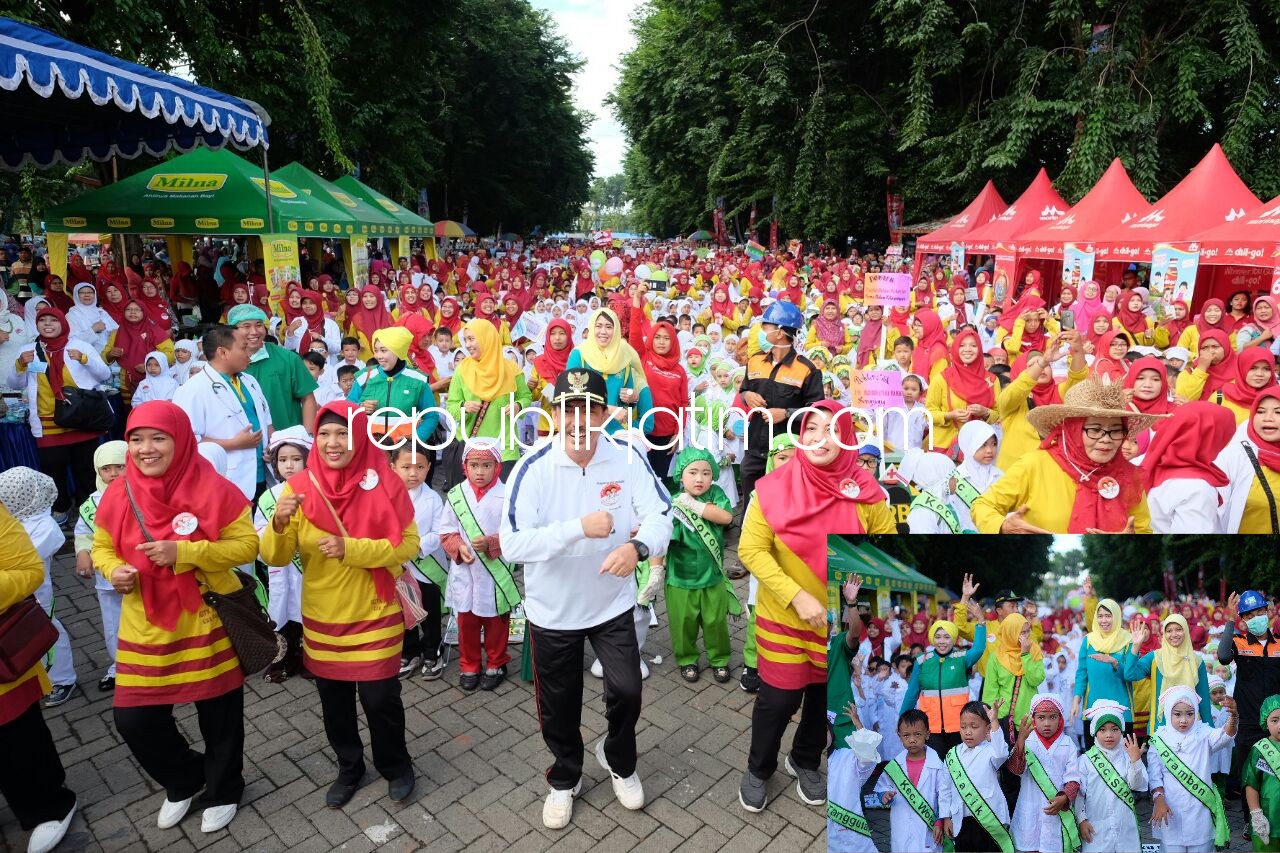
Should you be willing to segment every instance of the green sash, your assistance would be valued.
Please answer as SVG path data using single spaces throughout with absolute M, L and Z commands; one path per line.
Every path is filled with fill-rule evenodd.
M 501 558 L 488 557 L 476 550 L 475 554 L 489 572 L 494 581 L 495 587 L 496 610 L 500 614 L 509 613 L 522 599 L 515 582 L 511 565 Z M 449 503 L 459 521 L 464 534 L 469 541 L 484 535 L 474 514 L 463 492 L 463 483 L 458 483 L 447 494 Z
M 268 524 L 272 522 L 277 505 L 277 497 L 270 488 L 263 492 L 258 501 L 258 507 Z M 303 572 L 303 566 L 300 555 L 296 550 L 292 560 L 292 565 L 297 568 L 299 572 Z
M 955 477 L 955 495 L 960 498 L 967 507 L 972 508 L 973 504 L 982 494 L 963 476 L 957 474 Z
M 1135 826 L 1138 830 L 1138 837 L 1141 838 L 1141 829 L 1137 818 L 1134 794 L 1132 790 L 1100 748 L 1095 745 L 1085 752 L 1085 756 L 1093 767 L 1104 784 L 1115 794 L 1134 816 Z
M 695 533 L 699 542 L 711 556 L 714 564 L 721 573 L 725 590 L 729 598 L 729 613 L 737 617 L 742 614 L 742 606 L 734 591 L 732 582 L 724 572 L 722 546 L 708 522 L 674 500 L 671 505 L 676 511 L 680 521 Z
M 991 807 L 976 788 L 959 757 L 956 746 L 946 754 L 945 765 L 965 806 L 971 814 L 999 846 L 1002 853 L 1014 853 L 1014 845 L 1007 828 L 1001 823 Z
M 1150 740 L 1150 746 L 1161 759 L 1169 773 L 1197 800 L 1204 806 L 1209 809 L 1212 816 L 1215 830 L 1215 846 L 1225 845 L 1229 842 L 1230 831 L 1221 797 L 1215 786 L 1198 777 L 1174 752 L 1159 736 L 1153 736 Z
M 443 592 L 447 588 L 448 571 L 447 567 L 442 565 L 437 557 L 433 554 L 429 554 L 424 557 L 415 558 L 411 562 L 414 567 Z
M 922 820 L 928 833 L 932 834 L 936 818 L 935 812 L 921 793 L 909 779 L 904 771 L 899 761 L 893 760 L 886 765 L 885 772 L 897 787 L 899 794 Z M 951 853 L 955 850 L 952 840 L 944 835 L 943 850 Z
M 912 501 L 911 508 L 920 506 L 934 513 L 947 525 L 950 533 L 957 534 L 962 532 L 961 526 L 952 509 L 934 495 L 924 492 L 919 492 Z
M 1025 753 L 1027 765 L 1027 771 L 1030 772 L 1033 780 L 1047 801 L 1052 801 L 1057 795 L 1058 790 L 1049 777 L 1043 765 L 1034 753 L 1027 749 Z M 1071 810 L 1068 808 L 1061 811 L 1057 815 L 1060 821 L 1063 844 L 1063 849 L 1068 853 L 1081 849 L 1081 842 L 1077 825 Z
M 95 499 L 92 496 L 81 504 L 79 511 L 80 518 L 85 522 L 91 532 L 96 532 L 96 513 L 98 505 Z
M 863 815 L 858 814 L 835 803 L 828 798 L 827 807 L 827 815 L 830 820 L 839 825 L 856 833 L 871 838 L 871 831 L 868 822 Z
M 1258 741 L 1255 745 L 1259 752 L 1270 768 L 1275 776 L 1280 780 L 1280 748 L 1277 748 L 1276 744 L 1267 737 Z

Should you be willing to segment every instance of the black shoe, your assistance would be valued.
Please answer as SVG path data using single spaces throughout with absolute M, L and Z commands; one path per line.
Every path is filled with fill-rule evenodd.
M 402 658 L 398 676 L 402 679 L 412 676 L 419 668 L 422 662 L 422 656 L 416 655 L 411 658 Z
M 505 665 L 491 670 L 486 670 L 479 683 L 479 689 L 489 691 L 494 690 L 506 678 L 507 672 Z
M 742 807 L 749 812 L 757 813 L 763 811 L 767 802 L 767 781 L 756 777 L 748 769 L 744 774 L 740 783 L 739 800 Z
M 77 685 L 73 683 L 61 685 L 54 685 L 51 691 L 46 697 L 43 704 L 45 708 L 51 708 L 59 706 L 67 702 L 75 692 Z
M 428 658 L 424 660 L 420 671 L 422 679 L 428 681 L 441 679 L 443 672 L 443 668 L 438 659 Z
M 751 667 L 744 667 L 740 681 L 740 686 L 743 691 L 750 693 L 757 693 L 760 687 L 760 679 L 757 670 Z
M 713 677 L 716 682 L 721 684 L 729 682 L 731 679 L 730 669 L 726 666 L 713 668 Z
M 332 784 L 327 793 L 325 802 L 328 807 L 333 809 L 337 809 L 342 807 L 351 800 L 358 787 L 358 783 L 346 783 L 339 780 Z
M 114 676 L 104 676 L 97 685 L 100 692 L 109 692 L 114 691 L 116 680 Z
M 459 679 L 459 686 L 462 690 L 470 692 L 475 690 L 479 683 L 480 677 L 478 673 L 461 673 Z
M 390 780 L 388 784 L 388 792 L 390 800 L 397 803 L 405 801 L 410 795 L 414 789 L 415 785 L 415 778 L 411 770 L 409 773 L 397 779 Z
M 682 677 L 686 682 L 693 683 L 699 681 L 699 671 L 696 664 L 692 664 L 681 667 L 681 673 Z

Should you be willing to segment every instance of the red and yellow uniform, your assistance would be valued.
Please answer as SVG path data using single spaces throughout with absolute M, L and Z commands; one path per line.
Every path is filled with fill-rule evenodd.
M 44 565 L 22 525 L 4 508 L 0 506 L 0 613 L 30 596 L 42 585 L 44 574 Z M 13 682 L 0 682 L 0 725 L 7 724 L 20 716 L 52 689 L 43 665 L 39 662 Z

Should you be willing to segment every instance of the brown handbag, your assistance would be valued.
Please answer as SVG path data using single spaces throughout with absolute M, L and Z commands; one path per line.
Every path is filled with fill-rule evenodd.
M 58 634 L 50 618 L 33 596 L 20 601 L 0 614 L 0 684 L 16 682 L 42 659 L 56 643 Z

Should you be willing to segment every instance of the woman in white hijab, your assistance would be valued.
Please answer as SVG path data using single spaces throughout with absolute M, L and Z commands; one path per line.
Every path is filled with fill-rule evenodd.
M 96 350 L 101 351 L 108 343 L 111 332 L 118 328 L 118 324 L 98 303 L 97 291 L 94 285 L 88 282 L 82 282 L 74 287 L 72 294 L 73 303 L 66 313 L 71 335 L 93 345 Z
M 980 495 L 984 493 L 1003 475 L 1003 471 L 994 464 L 999 451 L 1000 435 L 993 426 L 983 421 L 972 420 L 965 423 L 960 430 L 957 442 L 963 454 L 963 460 L 956 470 L 956 485 L 950 503 L 964 529 L 976 529 L 971 517 L 970 508 Z
M 898 476 L 915 484 L 918 492 L 911 504 L 907 519 L 911 534 L 937 534 L 958 533 L 963 530 L 957 517 L 949 502 L 952 480 L 955 474 L 955 466 L 951 459 L 941 453 L 924 451 L 912 447 L 903 457 L 898 470 Z

